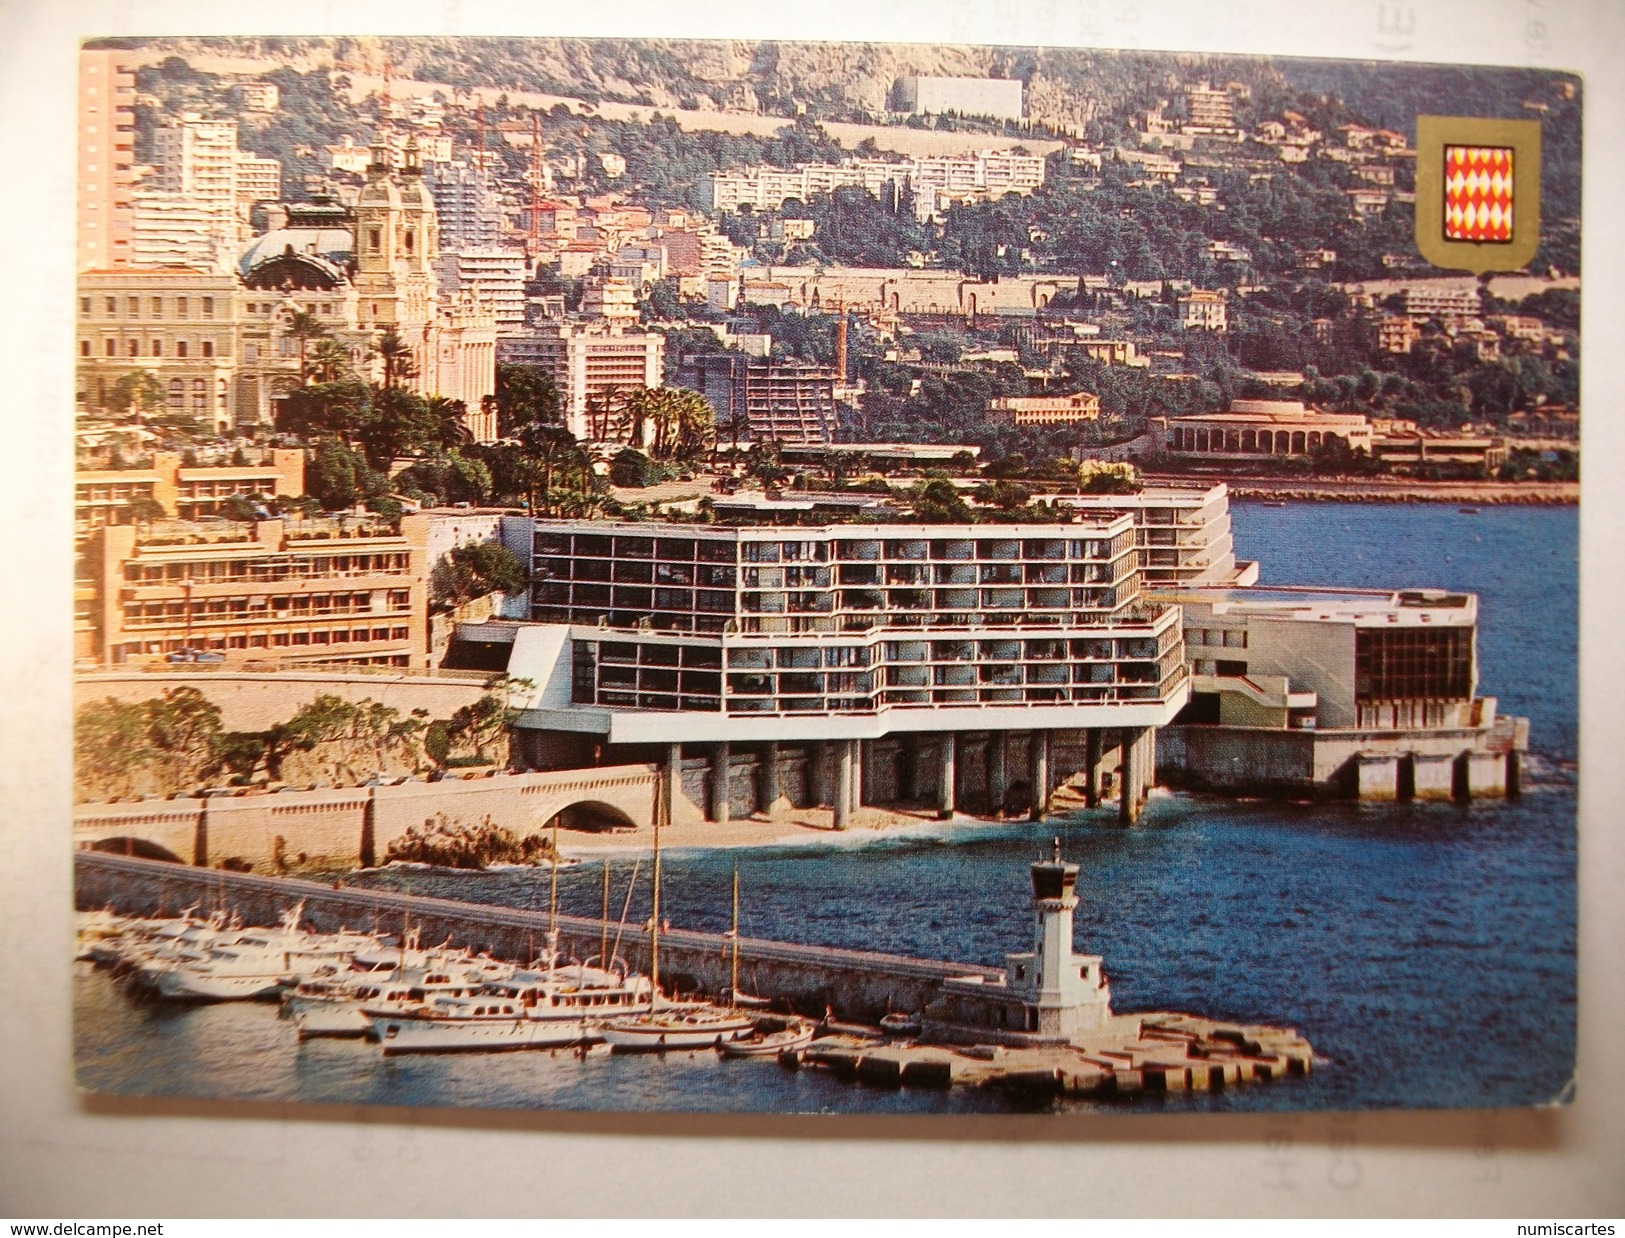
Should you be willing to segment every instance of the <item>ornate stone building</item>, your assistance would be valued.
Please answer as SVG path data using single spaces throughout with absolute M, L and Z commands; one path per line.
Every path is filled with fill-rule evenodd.
M 495 314 L 487 305 L 468 298 L 441 299 L 437 292 L 438 225 L 433 200 L 423 182 L 415 145 L 409 139 L 397 170 L 384 143 L 375 144 L 366 185 L 354 210 L 332 203 L 292 204 L 273 210 L 272 227 L 246 247 L 230 275 L 180 268 L 93 270 L 80 275 L 79 402 L 82 410 L 121 414 L 113 393 L 120 378 L 133 370 L 153 373 L 172 411 L 186 409 L 220 430 L 266 426 L 274 420 L 276 402 L 301 383 L 301 376 L 342 362 L 349 373 L 375 383 L 385 376 L 378 345 L 392 329 L 406 348 L 403 384 L 425 395 L 464 401 L 471 431 L 481 441 L 495 437 L 494 416 L 482 407 L 495 388 Z M 312 320 L 320 333 L 300 336 L 299 323 Z M 206 399 L 198 401 L 193 390 L 201 379 Z

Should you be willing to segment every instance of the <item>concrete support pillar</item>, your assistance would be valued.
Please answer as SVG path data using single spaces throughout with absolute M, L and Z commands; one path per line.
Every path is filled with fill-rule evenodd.
M 987 780 L 988 806 L 989 816 L 1002 819 L 1009 782 L 1008 775 L 1008 733 L 1003 731 L 989 733 L 987 756 L 988 773 Z
M 1157 778 L 1157 728 L 1149 727 L 1142 732 L 1140 768 L 1142 776 L 1142 801 L 1148 797 L 1151 790 L 1155 787 Z
M 661 824 L 669 826 L 675 823 L 679 800 L 682 794 L 682 745 L 674 742 L 668 746 L 661 792 L 663 801 L 658 807 L 661 817 Z
M 829 744 L 825 741 L 818 741 L 808 747 L 807 784 L 807 789 L 812 805 L 817 806 L 834 803 L 835 795 L 828 772 L 830 763 Z
M 1504 778 L 1506 796 L 1516 798 L 1521 796 L 1522 775 L 1521 766 L 1521 753 L 1516 750 L 1507 752 L 1505 759 L 1506 764 Z
M 1140 729 L 1124 729 L 1121 747 L 1121 763 L 1119 769 L 1119 820 L 1126 825 L 1137 822 L 1143 803 L 1141 763 L 1144 757 Z
M 778 742 L 766 743 L 758 758 L 758 808 L 763 814 L 772 817 L 775 813 L 775 807 L 781 796 L 780 770 L 779 765 L 780 755 Z
M 1098 807 L 1100 799 L 1098 769 L 1101 747 L 1099 730 L 1094 728 L 1085 729 L 1085 803 L 1088 808 Z
M 1356 783 L 1358 799 L 1365 801 L 1390 801 L 1399 798 L 1399 758 L 1396 754 L 1385 752 L 1362 752 L 1356 756 Z
M 834 799 L 834 825 L 837 830 L 846 830 L 850 821 L 854 767 L 853 754 L 854 742 L 850 740 L 839 741 L 837 752 L 837 773 Z
M 729 742 L 721 742 L 715 746 L 712 762 L 711 795 L 711 819 L 718 824 L 728 824 L 730 817 L 730 778 L 731 748 Z
M 850 779 L 849 812 L 854 813 L 863 806 L 864 800 L 865 741 L 857 739 L 848 742 L 851 754 L 852 769 Z
M 1030 781 L 1032 789 L 1031 820 L 1041 822 L 1047 818 L 1050 786 L 1049 759 L 1050 734 L 1049 730 L 1035 730 L 1030 737 Z
M 952 818 L 956 809 L 956 772 L 957 736 L 951 732 L 942 735 L 940 741 L 939 773 L 937 801 L 939 819 Z

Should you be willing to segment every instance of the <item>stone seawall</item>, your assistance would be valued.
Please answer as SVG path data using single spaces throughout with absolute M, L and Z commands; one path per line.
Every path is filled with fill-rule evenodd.
M 168 799 L 79 804 L 74 809 L 74 842 L 80 846 L 117 847 L 119 840 L 130 840 L 133 853 L 165 858 L 155 848 L 182 862 L 275 872 L 287 864 L 350 868 L 381 862 L 390 844 L 412 827 L 445 815 L 452 822 L 476 826 L 485 816 L 521 836 L 542 832 L 554 815 L 565 813 L 571 824 L 586 816 L 609 826 L 646 826 L 651 821 L 659 775 L 652 765 L 624 765 L 569 771 L 496 774 L 431 782 L 407 780 L 385 785 L 270 792 L 248 788 L 239 793 Z
M 187 907 L 232 909 L 250 924 L 273 924 L 293 904 L 303 901 L 302 924 L 322 932 L 345 927 L 399 934 L 406 925 L 418 930 L 424 943 L 446 942 L 516 962 L 530 961 L 544 950 L 550 919 L 542 912 L 252 874 L 206 870 L 158 861 L 82 851 L 75 855 L 76 903 L 82 909 L 110 906 L 125 914 L 152 915 L 175 914 Z M 740 987 L 804 1014 L 822 1015 L 828 1006 L 843 1018 L 876 1020 L 890 1011 L 918 1011 L 931 1002 L 945 977 L 971 975 L 996 976 L 998 972 L 978 966 L 748 938 L 740 939 Z M 667 991 L 719 995 L 730 985 L 732 941 L 725 935 L 670 929 L 660 935 L 661 986 Z M 567 958 L 597 959 L 604 942 L 635 971 L 649 970 L 649 941 L 645 928 L 571 916 L 559 916 L 560 950 Z

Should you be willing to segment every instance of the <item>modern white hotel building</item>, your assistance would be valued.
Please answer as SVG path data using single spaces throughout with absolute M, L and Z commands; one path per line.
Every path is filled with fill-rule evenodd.
M 1116 753 L 1120 813 L 1135 818 L 1152 777 L 1154 734 L 1185 706 L 1188 690 L 1178 607 L 1143 600 L 1133 518 L 1121 512 L 1058 524 L 739 526 L 508 519 L 502 537 L 534 567 L 528 623 L 462 628 L 449 663 L 503 671 L 536 684 L 520 717 L 520 754 L 532 766 L 562 768 L 614 759 L 660 759 L 679 776 L 668 779 L 671 817 L 702 811 L 711 817 L 829 804 L 839 827 L 863 804 L 916 803 L 950 814 L 958 807 L 1041 816 L 1058 783 Z

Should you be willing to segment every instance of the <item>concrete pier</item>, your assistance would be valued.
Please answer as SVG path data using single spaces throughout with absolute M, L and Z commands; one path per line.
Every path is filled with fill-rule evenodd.
M 1415 753 L 1408 758 L 1411 765 L 1411 791 L 1413 798 L 1420 800 L 1449 800 L 1457 797 L 1456 760 L 1447 754 Z

